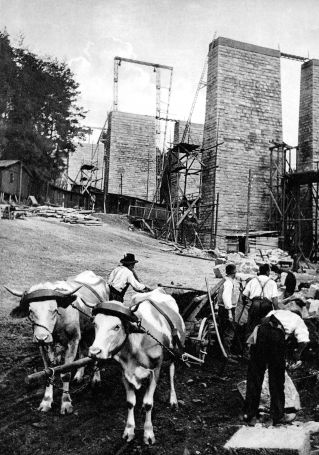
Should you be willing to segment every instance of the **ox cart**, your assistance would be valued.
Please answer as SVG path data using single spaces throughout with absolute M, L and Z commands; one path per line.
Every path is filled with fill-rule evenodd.
M 185 323 L 186 329 L 186 350 L 190 350 L 194 357 L 187 359 L 191 362 L 203 364 L 210 348 L 217 344 L 224 357 L 227 358 L 221 339 L 218 326 L 218 318 L 216 314 L 217 310 L 217 302 L 219 289 L 224 284 L 224 278 L 211 288 L 206 277 L 206 284 L 207 292 L 194 289 L 170 285 L 160 285 L 171 293 L 177 301 L 179 305 L 181 314 Z M 186 305 L 183 300 L 187 299 L 187 293 L 190 298 Z
M 209 348 L 217 343 L 224 357 L 227 358 L 227 355 L 222 344 L 215 313 L 219 288 L 224 284 L 224 279 L 221 279 L 214 287 L 210 288 L 206 277 L 206 282 L 207 292 L 203 291 L 199 291 L 192 288 L 188 288 L 170 285 L 159 285 L 161 288 L 170 289 L 170 293 L 175 297 L 177 301 L 182 300 L 184 291 L 191 291 L 192 297 L 188 303 L 182 307 L 179 302 L 180 311 L 185 323 L 186 331 L 186 350 L 190 350 L 191 353 L 186 352 L 179 358 L 187 364 L 193 363 L 204 364 Z M 26 377 L 26 383 L 36 382 L 45 378 L 53 378 L 56 374 L 74 370 L 81 367 L 94 363 L 93 358 L 86 357 L 70 363 L 50 368 L 46 365 L 44 370 L 31 374 Z M 177 294 L 176 290 L 183 291 Z

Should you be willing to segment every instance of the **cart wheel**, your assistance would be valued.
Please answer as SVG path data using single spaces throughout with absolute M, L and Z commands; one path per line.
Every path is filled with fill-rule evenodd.
M 207 316 L 201 320 L 201 322 L 197 338 L 198 341 L 196 351 L 197 356 L 202 360 L 205 360 L 210 340 L 210 328 Z

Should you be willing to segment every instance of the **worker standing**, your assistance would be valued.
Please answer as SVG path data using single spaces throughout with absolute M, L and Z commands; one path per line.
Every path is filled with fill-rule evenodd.
M 124 296 L 130 284 L 134 290 L 138 292 L 145 292 L 151 290 L 140 282 L 134 270 L 134 265 L 138 262 L 135 258 L 134 254 L 128 252 L 120 261 L 122 265 L 118 266 L 112 271 L 109 277 L 108 283 L 110 288 L 110 300 L 116 300 L 122 302 L 124 301 Z
M 246 397 L 245 404 L 245 414 L 244 419 L 249 425 L 253 425 L 257 422 L 260 397 L 265 370 L 268 366 L 269 378 L 270 404 L 270 411 L 274 425 L 291 422 L 294 419 L 284 413 L 285 397 L 284 391 L 285 373 L 285 353 L 286 349 L 285 342 L 289 335 L 294 335 L 298 343 L 298 347 L 295 353 L 295 360 L 300 360 L 301 354 L 309 340 L 309 333 L 299 311 L 294 312 L 289 310 L 276 310 L 270 312 L 260 325 L 255 328 L 249 340 L 251 347 L 251 353 L 248 365 Z
M 296 285 L 297 283 L 295 274 L 289 269 L 282 269 L 276 265 L 272 265 L 272 271 L 277 274 L 279 278 L 281 283 L 285 288 L 284 295 L 284 299 L 293 295 L 296 289 Z
M 218 317 L 223 345 L 229 360 L 233 360 L 236 356 L 232 355 L 231 348 L 233 342 L 236 335 L 234 323 L 235 317 L 235 310 L 238 303 L 240 293 L 239 288 L 239 284 L 235 277 L 236 273 L 236 266 L 233 264 L 227 264 L 225 269 L 226 277 L 218 295 Z
M 278 309 L 278 295 L 279 297 L 277 286 L 274 280 L 270 278 L 270 265 L 266 263 L 261 265 L 259 268 L 259 275 L 250 280 L 247 284 L 243 292 L 243 298 L 248 299 L 249 311 L 248 309 L 247 331 L 247 337 L 251 334 L 254 329 L 269 312 L 274 309 Z

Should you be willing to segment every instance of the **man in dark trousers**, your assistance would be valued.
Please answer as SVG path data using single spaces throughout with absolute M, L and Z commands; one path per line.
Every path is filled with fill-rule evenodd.
M 259 267 L 259 275 L 251 279 L 247 284 L 243 292 L 243 298 L 248 299 L 249 305 L 247 325 L 247 337 L 251 334 L 257 324 L 272 310 L 278 308 L 278 290 L 275 281 L 270 278 L 270 265 L 267 262 Z
M 110 288 L 110 300 L 116 300 L 122 302 L 124 301 L 124 296 L 130 284 L 136 292 L 146 292 L 150 290 L 150 289 L 140 282 L 134 270 L 134 265 L 138 262 L 135 258 L 134 254 L 128 252 L 120 261 L 122 265 L 118 266 L 112 271 L 109 277 L 108 283 Z
M 294 273 L 290 270 L 288 269 L 286 270 L 282 269 L 276 265 L 272 265 L 272 271 L 278 275 L 279 279 L 281 279 L 282 274 L 285 274 L 284 281 L 283 285 L 285 286 L 284 298 L 286 298 L 294 294 L 296 287 L 297 282 L 296 281 L 296 277 Z
M 238 303 L 240 293 L 239 284 L 235 277 L 236 273 L 236 266 L 233 264 L 227 264 L 225 269 L 226 277 L 224 282 L 220 289 L 218 296 L 218 318 L 224 347 L 229 361 L 235 360 L 236 356 L 232 355 L 231 348 L 236 335 L 234 323 L 235 317 L 235 310 Z
M 288 310 L 276 310 L 270 312 L 260 325 L 255 328 L 250 338 L 251 348 L 251 353 L 248 365 L 246 397 L 245 404 L 245 412 L 244 421 L 250 425 L 254 425 L 257 420 L 262 385 L 266 368 L 268 367 L 269 377 L 270 405 L 270 411 L 273 422 L 273 425 L 288 423 L 292 420 L 288 415 L 284 414 L 285 396 L 284 392 L 285 374 L 285 341 L 289 335 L 294 335 L 298 343 L 298 348 L 295 354 L 295 360 L 300 360 L 301 354 L 309 340 L 309 333 L 307 328 L 299 313 Z

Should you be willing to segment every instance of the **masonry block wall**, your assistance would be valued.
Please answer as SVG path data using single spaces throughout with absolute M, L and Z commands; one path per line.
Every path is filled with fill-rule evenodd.
M 282 141 L 282 122 L 280 68 L 280 55 L 279 51 L 219 37 L 210 44 L 209 49 L 206 104 L 206 111 L 203 146 L 203 162 L 205 166 L 202 175 L 202 203 L 208 207 L 219 193 L 219 202 L 217 232 L 217 246 L 225 248 L 226 244 L 225 237 L 245 232 L 247 219 L 248 172 L 251 168 L 253 177 L 250 208 L 250 230 L 268 229 L 269 196 L 267 189 L 269 178 L 269 148 L 271 140 Z M 202 240 L 206 246 L 211 246 L 211 232 L 212 220 L 211 216 L 206 219 L 202 235 Z M 216 149 L 217 141 L 220 145 Z
M 105 168 L 105 193 L 120 194 L 139 198 L 152 201 L 154 197 L 156 189 L 156 157 L 155 134 L 155 118 L 150 116 L 127 113 L 116 111 L 112 111 L 109 116 L 109 124 L 105 142 L 106 165 Z
M 201 147 L 202 146 L 204 125 L 202 124 L 192 122 L 189 127 L 188 132 L 184 141 L 184 142 L 197 145 Z M 174 129 L 174 144 L 180 143 L 186 126 L 186 121 L 179 120 L 175 122 Z
M 302 172 L 319 170 L 319 60 L 310 60 L 302 64 L 301 68 L 300 91 L 299 120 L 298 142 L 299 146 L 296 163 L 297 167 L 297 171 Z M 311 185 L 304 185 L 299 188 L 302 203 L 300 219 L 305 218 L 298 225 L 302 244 L 301 247 L 306 254 L 310 254 L 313 244 L 314 227 L 312 220 L 315 214 L 315 204 L 311 198 L 312 190 Z
M 319 60 L 311 60 L 302 64 L 301 70 L 300 93 L 299 120 L 299 136 L 298 140 L 299 144 L 299 150 L 297 154 L 297 171 L 302 171 L 317 170 L 319 167 Z

